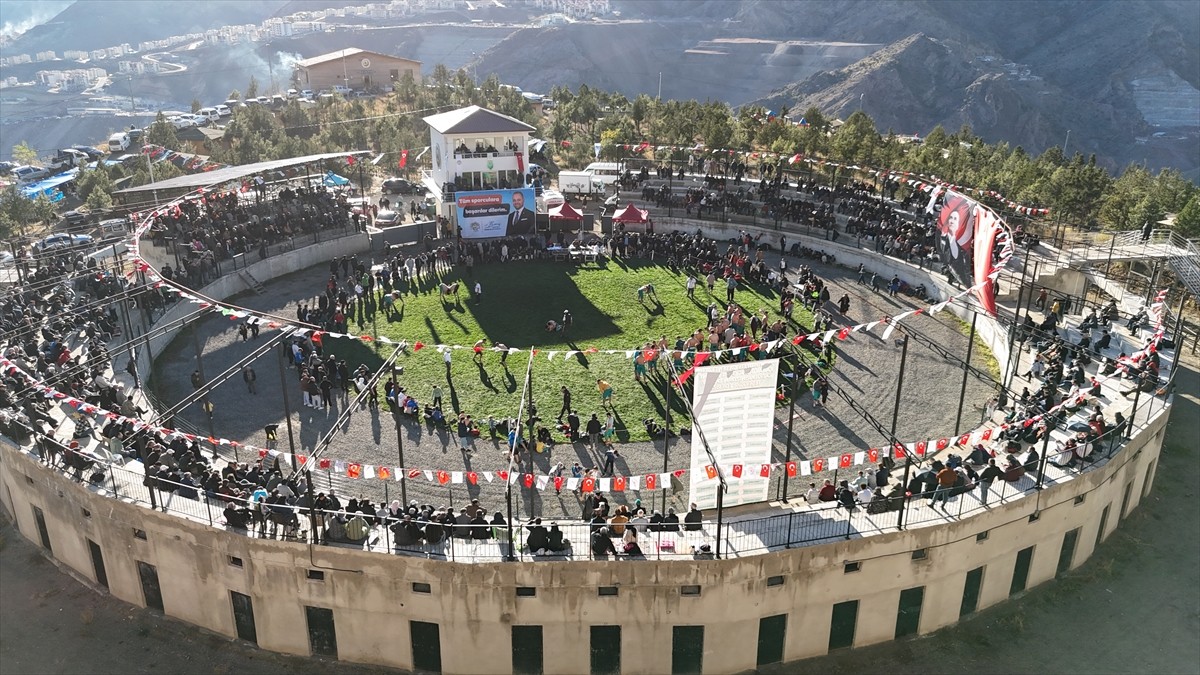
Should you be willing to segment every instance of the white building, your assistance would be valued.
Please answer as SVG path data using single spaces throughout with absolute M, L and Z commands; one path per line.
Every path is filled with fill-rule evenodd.
M 87 60 L 89 56 L 88 52 L 80 50 L 68 50 L 63 52 L 63 60 L 71 60 L 80 61 Z
M 47 50 L 47 51 L 38 52 L 35 56 L 35 61 L 40 62 L 55 60 L 57 58 L 54 51 Z
M 426 184 L 442 204 L 446 202 L 445 195 L 451 183 L 459 190 L 508 187 L 513 188 L 524 187 L 524 175 L 529 166 L 528 147 L 529 135 L 536 129 L 522 121 L 478 106 L 464 108 L 423 118 L 430 129 L 430 149 L 432 169 L 426 176 Z

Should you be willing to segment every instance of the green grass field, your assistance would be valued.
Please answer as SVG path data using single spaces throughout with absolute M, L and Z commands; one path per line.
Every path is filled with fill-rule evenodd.
M 694 301 L 686 296 L 686 276 L 641 260 L 603 262 L 580 267 L 569 263 L 524 262 L 476 267 L 473 277 L 462 279 L 458 300 L 441 301 L 436 280 L 427 280 L 395 304 L 396 314 L 388 319 L 379 311 L 350 320 L 350 331 L 422 343 L 429 346 L 399 359 L 405 370 L 400 382 L 422 405 L 430 401 L 433 384 L 441 383 L 448 405 L 481 420 L 516 416 L 529 353 L 514 353 L 501 365 L 499 353 L 486 351 L 478 364 L 471 349 L 453 350 L 449 376 L 436 344 L 472 346 L 479 339 L 523 349 L 537 348 L 532 375 L 534 400 L 541 418 L 552 422 L 561 406 L 560 386 L 566 385 L 573 393 L 573 404 L 585 422 L 593 411 L 602 414 L 596 380 L 603 377 L 615 387 L 618 440 L 648 440 L 641 420 L 652 417 L 661 424 L 665 402 L 663 378 L 640 383 L 633 380 L 633 361 L 622 354 L 577 354 L 567 361 L 563 354 L 569 350 L 636 349 L 648 340 L 666 336 L 670 343 L 704 325 L 708 303 L 725 301 L 725 287 L 719 282 L 711 295 L 700 278 Z M 363 362 L 376 367 L 392 348 L 386 344 L 367 345 L 338 339 L 333 347 L 353 364 Z M 764 308 L 776 317 L 779 301 L 774 290 L 742 284 L 734 299 L 751 312 Z M 570 309 L 575 321 L 567 333 L 546 332 L 546 321 L 560 319 L 564 309 Z M 689 424 L 685 407 L 673 393 L 671 401 L 675 426 Z M 655 287 L 659 302 L 637 300 L 637 288 L 651 282 Z M 476 303 L 468 291 L 477 279 L 482 285 L 482 302 Z M 811 326 L 812 317 L 797 306 L 792 318 Z M 560 352 L 548 361 L 550 351 Z

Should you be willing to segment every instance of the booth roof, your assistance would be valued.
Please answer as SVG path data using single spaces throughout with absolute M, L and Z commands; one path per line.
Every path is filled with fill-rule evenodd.
M 634 204 L 630 203 L 612 218 L 614 222 L 641 223 L 647 222 L 648 218 L 648 211 L 637 208 Z
M 553 208 L 549 212 L 551 220 L 583 220 L 584 215 L 568 203 L 564 203 Z
M 292 167 L 337 158 L 369 155 L 372 151 L 366 150 L 344 152 L 327 153 L 227 167 L 178 177 L 121 190 L 114 194 L 128 194 L 155 190 L 186 189 L 197 189 L 233 181 L 264 172 Z

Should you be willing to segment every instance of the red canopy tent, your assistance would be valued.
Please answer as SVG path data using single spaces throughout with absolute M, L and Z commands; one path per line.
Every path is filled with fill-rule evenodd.
M 553 208 L 549 212 L 549 216 L 551 220 L 567 220 L 582 221 L 585 216 L 568 203 L 564 203 Z
M 637 208 L 634 204 L 630 203 L 613 217 L 613 222 L 643 224 L 648 222 L 648 211 Z

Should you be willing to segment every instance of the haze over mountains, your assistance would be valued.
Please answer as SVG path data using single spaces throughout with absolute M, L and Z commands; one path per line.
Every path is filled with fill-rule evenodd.
M 636 96 L 661 92 L 663 97 L 723 100 L 735 106 L 752 102 L 796 113 L 811 105 L 840 118 L 862 107 L 885 132 L 926 135 L 937 123 L 952 131 L 965 123 L 987 141 L 1005 140 L 1034 153 L 1064 142 L 1070 129 L 1069 152 L 1093 153 L 1113 170 L 1133 161 L 1191 171 L 1200 166 L 1200 11 L 1193 0 L 1005 0 L 845 0 L 838 2 L 759 0 L 613 0 L 614 15 L 562 25 L 538 26 L 533 20 L 544 11 L 516 0 L 499 4 L 483 1 L 454 11 L 418 14 L 402 20 L 229 48 L 200 48 L 179 57 L 192 62 L 188 73 L 140 80 L 138 95 L 185 104 L 194 96 L 208 102 L 244 86 L 252 74 L 261 82 L 287 83 L 280 55 L 308 57 L 350 45 L 420 59 L 428 71 L 439 61 L 545 94 L 552 86 L 587 84 Z M 363 3 L 344 0 L 172 3 L 95 0 L 74 3 L 51 21 L 28 32 L 6 47 L 3 53 L 99 48 L 286 15 L 298 11 Z

